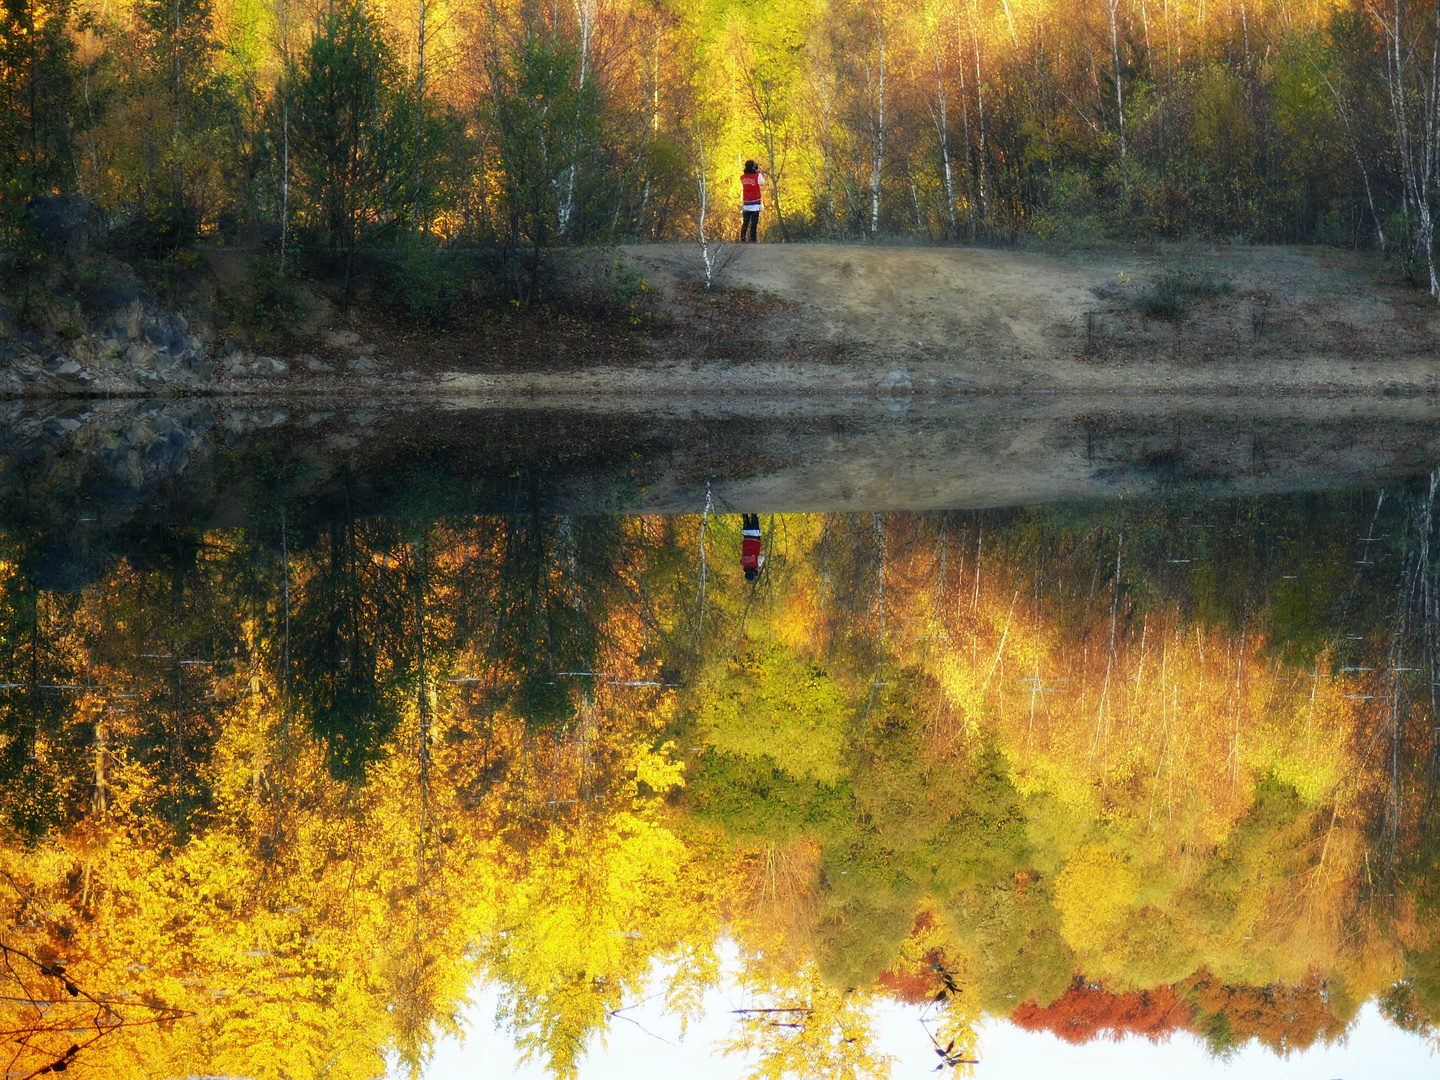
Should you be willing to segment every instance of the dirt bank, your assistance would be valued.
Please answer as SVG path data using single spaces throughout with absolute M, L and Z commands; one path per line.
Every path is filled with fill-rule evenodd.
M 1222 395 L 1432 394 L 1440 391 L 1440 312 L 1379 260 L 1325 249 L 1198 247 L 1050 254 L 1002 250 L 833 244 L 727 246 L 713 288 L 706 289 L 695 245 L 627 246 L 622 257 L 644 276 L 659 333 L 566 344 L 537 336 L 533 353 L 520 336 L 502 356 L 489 347 L 466 352 L 460 327 L 437 342 L 404 344 L 380 326 L 356 327 L 378 368 L 372 388 L 439 386 L 449 393 L 517 394 L 836 394 L 928 399 L 977 392 Z
M 1431 391 L 1439 389 L 1440 313 L 1378 260 L 1320 249 L 1171 247 L 1132 252 L 1048 254 L 971 249 L 818 245 L 776 246 L 746 245 L 722 254 L 721 287 L 774 298 L 773 310 L 755 322 L 763 348 L 734 360 L 733 378 L 771 383 L 800 375 L 797 365 L 811 370 L 810 381 L 882 389 L 1120 391 L 1200 393 L 1266 391 L 1284 392 Z M 659 245 L 625 249 L 684 319 L 694 293 L 698 261 L 692 248 Z
M 715 288 L 705 289 L 696 246 L 672 244 L 572 252 L 560 271 L 584 282 L 601 272 L 645 284 L 601 316 L 560 305 L 538 314 L 479 306 L 461 307 L 438 329 L 406 324 L 378 300 L 346 314 L 325 308 L 298 333 L 261 345 L 205 328 L 128 294 L 114 311 L 95 311 L 45 342 L 13 333 L 0 357 L 0 396 L 192 394 L 534 395 L 870 395 L 923 400 L 975 393 L 1250 395 L 1432 394 L 1440 391 L 1440 312 L 1378 260 L 1326 249 L 1197 247 L 1051 253 L 965 248 L 831 244 L 729 246 L 721 250 Z

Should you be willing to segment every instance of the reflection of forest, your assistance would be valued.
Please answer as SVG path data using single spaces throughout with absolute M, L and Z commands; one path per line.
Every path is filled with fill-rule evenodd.
M 34 588 L 39 547 L 17 532 L 4 536 L 0 716 L 8 1073 L 24 1075 L 59 1062 L 100 1075 L 377 1076 L 389 1052 L 419 1063 L 437 1032 L 452 1031 L 476 977 L 496 982 L 516 1042 L 564 1076 L 618 1011 L 657 990 L 682 1014 L 719 978 L 718 940 L 738 941 L 753 1010 L 740 1016 L 729 1048 L 758 1054 L 760 1076 L 884 1073 L 868 1011 L 877 994 L 930 1003 L 936 1037 L 972 1058 L 975 1019 L 994 1013 L 1077 1040 L 1107 1033 L 1197 1031 L 1220 1053 L 1255 1038 L 1281 1053 L 1336 1036 L 1372 996 L 1395 1022 L 1429 1032 L 1440 1015 L 1440 852 L 1431 836 L 1437 775 L 1435 582 L 1430 490 L 1185 505 L 1158 502 L 973 514 L 764 517 L 769 560 L 753 588 L 739 573 L 738 517 L 342 519 L 319 527 L 210 531 L 177 526 L 76 593 Z

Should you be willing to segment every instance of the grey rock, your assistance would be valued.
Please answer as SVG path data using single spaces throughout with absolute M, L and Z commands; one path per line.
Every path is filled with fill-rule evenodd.
M 377 371 L 377 366 L 374 360 L 368 357 L 362 356 L 347 361 L 347 368 L 352 371 L 361 374 L 369 374 Z

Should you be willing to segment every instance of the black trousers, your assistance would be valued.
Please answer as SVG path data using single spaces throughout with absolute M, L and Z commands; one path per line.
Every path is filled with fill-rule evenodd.
M 760 210 L 742 210 L 742 226 L 739 241 L 743 243 L 747 241 L 747 229 L 749 242 L 757 242 L 757 229 Z

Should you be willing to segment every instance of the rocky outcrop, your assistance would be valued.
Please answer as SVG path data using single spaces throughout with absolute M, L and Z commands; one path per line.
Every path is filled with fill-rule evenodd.
M 12 280 L 9 295 L 0 294 L 0 396 L 45 396 L 87 394 L 149 394 L 207 389 L 216 377 L 216 365 L 208 335 L 184 315 L 153 300 L 132 268 L 108 251 L 112 230 L 97 207 L 77 195 L 54 195 L 32 200 L 26 212 L 51 258 L 37 280 Z
M 52 333 L 53 345 L 19 325 L 10 310 L 0 305 L 0 394 L 15 396 L 87 393 L 120 394 L 150 393 L 203 388 L 214 380 L 216 365 L 201 334 L 194 332 L 183 314 L 137 298 L 88 320 L 77 310 L 70 313 L 69 325 L 58 326 Z

